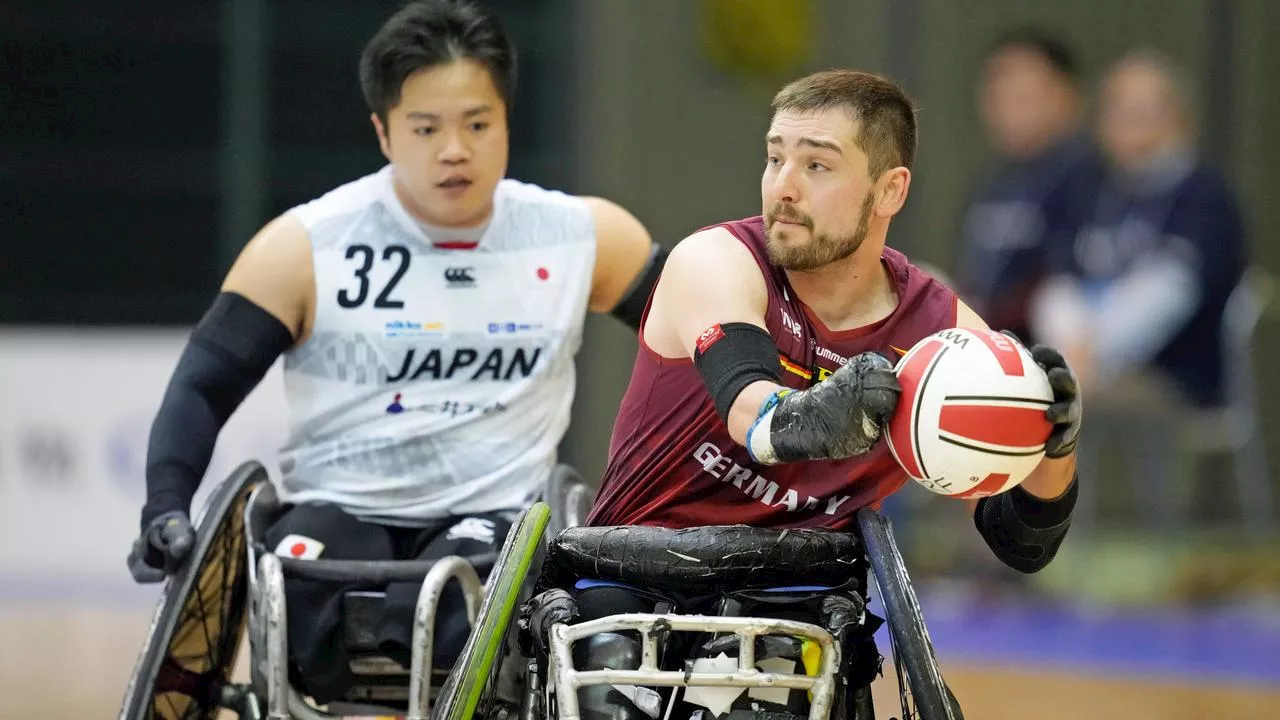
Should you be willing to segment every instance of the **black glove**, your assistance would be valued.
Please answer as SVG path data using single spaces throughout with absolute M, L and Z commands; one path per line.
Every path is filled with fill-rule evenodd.
M 1069 455 L 1075 450 L 1082 423 L 1082 405 L 1077 378 L 1060 353 L 1055 349 L 1042 345 L 1030 347 L 1030 353 L 1038 365 L 1045 371 L 1054 394 L 1054 402 L 1046 410 L 1046 417 L 1055 426 L 1045 446 L 1046 457 L 1059 458 Z
M 1028 350 L 1036 363 L 1045 371 L 1054 394 L 1054 402 L 1046 410 L 1046 418 L 1055 426 L 1045 445 L 1045 456 L 1052 458 L 1066 457 L 1075 450 L 1082 423 L 1082 405 L 1077 378 L 1060 353 L 1055 349 L 1042 345 L 1035 345 Z M 1011 331 L 1003 330 L 1001 332 L 1022 344 L 1019 338 Z
M 825 380 L 803 391 L 779 391 L 766 402 L 747 436 L 747 448 L 755 461 L 768 464 L 806 460 L 840 459 L 867 453 L 879 439 L 884 425 L 895 409 L 901 390 L 893 365 L 886 357 L 874 352 L 866 352 L 852 358 Z
M 195 532 L 186 512 L 176 510 L 164 513 L 151 520 L 142 533 L 134 542 L 128 557 L 129 570 L 137 583 L 157 583 L 177 572 L 186 556 L 190 553 L 195 541 Z

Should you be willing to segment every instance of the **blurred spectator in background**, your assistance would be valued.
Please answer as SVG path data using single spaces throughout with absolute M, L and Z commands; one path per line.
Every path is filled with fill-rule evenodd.
M 1012 330 L 1028 343 L 1034 340 L 1027 318 L 1028 301 L 1044 274 L 1044 252 L 1050 244 L 1067 242 L 1078 225 L 1082 204 L 1092 197 L 1096 153 L 1082 128 L 1081 74 L 1077 60 L 1063 41 L 1036 29 L 1020 29 L 996 39 L 986 56 L 978 99 L 983 122 L 1001 162 L 970 203 L 964 220 L 958 287 L 967 302 L 995 328 Z
M 1098 132 L 1109 165 L 1090 216 L 1072 242 L 1065 244 L 1053 262 L 1057 274 L 1046 280 L 1034 302 L 1033 335 L 1062 349 L 1092 397 L 1117 396 L 1115 379 L 1131 370 L 1154 369 L 1159 380 L 1170 381 L 1184 399 L 1199 407 L 1217 407 L 1224 401 L 1222 318 L 1227 299 L 1241 278 L 1245 264 L 1242 224 L 1237 204 L 1221 176 L 1204 165 L 1195 152 L 1193 104 L 1185 76 L 1169 59 L 1146 51 L 1128 55 L 1110 69 L 1100 88 Z

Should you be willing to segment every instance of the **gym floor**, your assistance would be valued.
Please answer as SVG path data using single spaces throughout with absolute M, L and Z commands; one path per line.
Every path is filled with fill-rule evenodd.
M 1177 668 L 1130 657 L 1091 658 L 1083 651 L 1059 652 L 1069 637 L 1125 635 L 1115 626 L 1060 628 L 1055 650 L 1032 661 L 1018 645 L 1035 643 L 1022 636 L 1031 625 L 1026 615 L 1004 612 L 985 618 L 954 612 L 941 612 L 935 602 L 930 623 L 947 678 L 970 720 L 1076 720 L 1080 718 L 1130 720 L 1183 720 L 1280 717 L 1279 623 L 1257 628 L 1246 664 L 1255 663 L 1255 671 L 1236 678 L 1193 667 Z M 151 614 L 145 603 L 121 602 L 115 607 L 87 607 L 69 602 L 5 601 L 0 612 L 0 718 L 42 718 L 48 720 L 104 720 L 115 717 Z M 1193 628 L 1166 619 L 1156 626 L 1161 636 L 1157 650 L 1182 647 L 1186 656 L 1194 656 L 1203 640 Z M 877 705 L 895 708 L 896 683 L 891 676 L 892 662 L 886 662 L 887 677 L 876 684 Z M 1128 640 L 1152 648 L 1150 629 L 1128 624 Z M 1236 635 L 1242 628 L 1217 625 L 1216 633 Z M 1102 654 L 1111 652 L 1105 643 L 1095 643 Z

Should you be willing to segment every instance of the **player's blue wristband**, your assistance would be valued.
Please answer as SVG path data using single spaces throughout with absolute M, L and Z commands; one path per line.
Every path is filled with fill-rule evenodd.
M 771 440 L 771 423 L 774 410 L 782 398 L 793 391 L 787 389 L 779 389 L 770 394 L 762 403 L 756 419 L 747 431 L 746 440 L 746 448 L 752 460 L 760 464 L 773 465 L 779 462 Z

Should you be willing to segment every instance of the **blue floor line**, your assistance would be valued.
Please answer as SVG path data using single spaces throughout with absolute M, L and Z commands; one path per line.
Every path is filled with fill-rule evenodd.
M 1087 673 L 1199 682 L 1211 681 L 1280 686 L 1280 608 L 1269 610 L 1182 611 L 1159 609 L 1150 611 L 1090 612 L 1075 609 L 1017 605 L 959 608 L 921 598 L 922 608 L 933 644 L 943 661 L 974 662 L 1039 669 L 1072 669 Z M 886 629 L 876 636 L 883 655 L 887 654 L 888 638 Z

